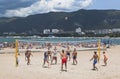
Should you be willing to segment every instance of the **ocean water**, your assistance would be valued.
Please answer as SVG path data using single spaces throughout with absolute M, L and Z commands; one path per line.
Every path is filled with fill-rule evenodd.
M 38 42 L 42 43 L 51 42 L 55 43 L 58 42 L 56 43 L 63 42 L 74 42 L 72 43 L 79 42 L 96 42 L 100 39 L 102 41 L 100 42 L 107 43 L 120 45 L 120 38 L 114 38 L 102 37 L 104 38 L 98 37 L 100 38 L 97 37 L 0 37 L 0 43 L 7 42 L 12 43 L 10 42 L 15 42 L 16 39 L 20 41 L 34 42 Z

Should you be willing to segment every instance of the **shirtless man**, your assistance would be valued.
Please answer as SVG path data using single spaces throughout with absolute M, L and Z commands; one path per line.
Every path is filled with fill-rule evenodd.
M 46 62 L 48 63 L 48 68 L 50 66 L 49 63 L 48 56 L 48 52 L 44 52 L 44 57 L 43 68 Z
M 61 71 L 65 70 L 63 68 L 63 64 L 65 64 L 65 68 L 66 70 L 64 71 L 67 71 L 67 56 L 65 52 L 64 51 L 63 49 L 61 54 L 60 52 L 62 62 L 61 65 Z
M 108 57 L 107 57 L 105 52 L 103 52 L 104 60 L 103 59 L 104 63 L 104 66 L 107 66 L 107 63 Z
M 73 60 L 73 65 L 76 65 L 77 63 L 77 59 L 76 61 L 77 56 L 77 52 L 75 47 L 74 50 L 72 54 Z
M 97 62 L 99 59 L 97 53 L 98 52 L 94 52 L 94 54 L 92 58 L 91 57 L 90 62 L 92 59 L 93 61 L 93 70 L 97 70 L 99 69 L 95 66 Z M 93 59 L 94 59 L 95 60 L 93 60 Z
M 30 65 L 30 56 L 32 55 L 33 56 L 31 52 L 32 51 L 27 50 L 25 54 L 25 59 L 27 59 L 27 65 Z
M 67 55 L 67 60 L 68 58 L 70 62 L 70 51 L 71 53 L 69 46 L 68 46 L 66 51 Z

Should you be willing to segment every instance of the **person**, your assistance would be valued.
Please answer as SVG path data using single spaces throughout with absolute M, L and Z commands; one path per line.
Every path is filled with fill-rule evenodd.
M 106 52 L 103 52 L 104 60 L 103 59 L 104 63 L 104 66 L 107 66 L 107 62 L 108 58 L 106 55 Z
M 48 51 L 48 59 L 51 60 L 52 58 L 52 53 L 49 47 L 47 53 Z
M 74 50 L 72 54 L 73 60 L 73 65 L 76 65 L 77 63 L 77 59 L 76 61 L 77 56 L 77 52 L 75 47 Z
M 69 46 L 68 46 L 66 51 L 67 55 L 67 60 L 68 58 L 70 62 L 70 51 L 71 53 Z
M 98 60 L 99 60 L 97 53 L 98 52 L 94 52 L 94 54 L 92 58 L 91 57 L 90 62 L 92 59 L 93 61 L 93 70 L 98 70 L 98 68 L 94 65 L 96 65 Z M 93 60 L 93 59 L 94 59 L 95 60 Z
M 48 67 L 49 67 L 49 63 L 48 56 L 48 52 L 44 52 L 44 57 L 43 68 L 46 62 L 48 63 Z
M 62 62 L 61 65 L 61 71 L 65 70 L 63 68 L 64 63 L 65 64 L 65 68 L 66 70 L 64 71 L 67 71 L 67 55 L 64 51 L 63 49 L 61 54 L 60 52 Z
M 27 50 L 25 53 L 25 59 L 27 62 L 27 56 L 29 51 Z
M 53 60 L 55 60 L 55 64 L 57 64 L 57 52 L 58 54 L 56 47 L 53 52 L 53 58 L 52 56 L 51 65 L 53 62 Z
M 30 50 L 27 50 L 25 53 L 25 60 L 27 60 L 27 65 L 30 65 L 30 56 L 32 55 L 33 56 Z

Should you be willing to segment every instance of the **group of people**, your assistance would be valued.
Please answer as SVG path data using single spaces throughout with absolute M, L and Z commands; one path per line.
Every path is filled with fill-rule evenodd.
M 73 60 L 73 65 L 77 65 L 78 61 L 77 63 L 77 52 L 75 47 L 73 51 L 70 50 L 69 45 L 66 50 L 67 51 L 63 50 L 60 52 L 59 50 L 58 52 L 56 46 L 52 52 L 49 47 L 48 50 L 44 52 L 44 54 L 43 65 L 41 66 L 45 67 L 46 62 L 48 65 L 47 67 L 50 67 L 50 65 L 55 64 L 57 64 L 58 57 L 58 53 L 60 55 L 61 63 L 61 71 L 65 70 L 66 72 L 67 70 L 67 61 L 70 61 L 71 59 L 71 55 Z M 96 51 L 95 53 L 94 51 L 94 54 L 92 58 L 91 57 L 90 61 L 93 60 L 93 70 L 98 70 L 98 68 L 96 66 L 97 62 L 99 62 L 99 58 Z M 27 50 L 25 53 L 25 60 L 27 60 L 27 65 L 30 65 L 30 56 L 32 55 L 33 56 L 30 50 Z M 103 59 L 104 63 L 104 66 L 108 65 L 107 64 L 108 57 L 107 57 L 105 52 L 103 52 L 104 60 Z M 65 69 L 62 67 L 65 66 Z M 55 63 L 52 62 L 55 61 Z
M 49 51 L 44 52 L 44 59 L 43 66 L 45 66 L 45 63 L 48 63 L 48 68 L 50 66 L 50 62 L 49 62 L 50 60 L 52 65 L 54 60 L 56 62 L 53 64 L 57 64 L 57 57 L 58 59 L 57 54 L 60 54 L 61 62 L 61 71 L 65 70 L 66 72 L 67 70 L 67 61 L 69 60 L 70 62 L 71 56 L 71 51 L 68 46 L 66 51 L 64 50 L 60 51 L 62 52 L 57 51 L 57 50 L 56 46 L 52 52 L 49 47 L 48 50 Z M 74 65 L 77 64 L 77 52 L 75 47 L 74 50 L 72 54 L 73 62 Z M 63 67 L 65 64 L 65 69 L 63 69 Z
M 94 52 L 94 54 L 92 58 L 91 57 L 90 61 L 93 60 L 93 69 L 91 70 L 98 70 L 98 68 L 96 66 L 97 62 L 99 62 L 99 58 L 97 52 Z M 104 56 L 103 62 L 104 60 L 104 65 L 102 66 L 107 66 L 107 62 L 108 58 L 106 55 L 106 52 L 103 52 L 103 58 Z

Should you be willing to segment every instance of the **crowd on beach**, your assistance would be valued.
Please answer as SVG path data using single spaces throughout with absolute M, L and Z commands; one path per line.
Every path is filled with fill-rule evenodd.
M 19 46 L 18 44 L 19 48 L 20 49 L 29 49 L 27 48 L 32 49 L 41 49 L 49 47 L 58 46 L 63 48 L 67 48 L 68 45 L 72 47 L 81 48 L 93 48 L 98 47 L 98 42 L 43 42 L 45 43 L 41 42 L 34 42 L 30 41 L 32 42 L 24 41 L 26 42 L 22 41 L 18 41 Z M 15 48 L 15 42 L 3 42 L 1 43 L 0 44 L 0 48 Z M 104 46 L 105 44 L 101 42 L 101 46 Z
M 0 44 L 0 48 L 9 48 L 7 47 L 14 48 L 15 47 L 15 43 L 9 42 L 11 43 L 5 42 L 1 42 Z
M 44 53 L 43 66 L 43 67 L 47 67 L 45 66 L 47 62 L 48 66 L 47 66 L 49 69 L 50 65 L 56 64 L 54 65 L 56 65 L 58 61 L 57 62 L 58 58 L 58 53 L 60 55 L 61 61 L 62 62 L 61 65 L 61 70 L 66 70 L 67 72 L 67 61 L 70 61 L 71 59 L 71 55 L 73 60 L 73 65 L 77 65 L 77 52 L 75 47 L 73 51 L 71 51 L 68 45 L 66 52 L 65 50 L 59 51 L 58 52 L 56 45 L 52 51 L 49 46 L 48 48 Z M 27 61 L 27 65 L 30 65 L 30 56 L 33 56 L 30 50 L 28 48 L 27 51 L 25 53 L 25 58 Z M 63 65 L 65 65 L 65 69 L 63 69 Z M 54 60 L 54 64 L 53 62 Z
M 67 71 L 67 62 L 72 60 L 72 64 L 75 65 L 77 65 L 78 61 L 77 63 L 77 53 L 78 55 L 77 50 L 79 48 L 94 48 L 96 47 L 97 49 L 98 45 L 98 42 L 93 42 L 89 43 L 91 42 L 77 43 L 79 42 L 75 43 L 66 43 L 68 42 L 60 43 L 61 42 L 57 43 L 51 43 L 49 42 L 41 44 L 37 42 L 21 42 L 19 41 L 18 49 L 26 49 L 25 56 L 25 60 L 27 61 L 27 65 L 30 65 L 30 56 L 33 56 L 32 53 L 31 49 L 45 49 L 43 48 L 47 49 L 44 51 L 43 67 L 47 67 L 44 65 L 49 64 L 47 65 L 48 69 L 52 64 L 57 64 L 58 56 L 60 56 L 61 60 L 61 70 L 63 70 Z M 90 60 L 90 61 L 93 60 L 93 70 L 98 70 L 97 66 L 96 68 L 96 63 L 99 62 L 99 56 L 98 56 L 96 51 L 95 51 L 93 56 Z M 0 46 L 0 48 L 6 48 L 8 47 L 15 48 L 15 43 L 1 43 Z M 108 57 L 107 57 L 105 52 L 103 52 L 104 60 L 103 59 L 104 63 L 104 66 L 108 65 L 107 64 Z M 105 45 L 101 43 L 101 46 L 103 46 Z M 65 69 L 62 67 L 65 66 Z M 55 62 L 55 63 L 52 62 L 56 61 Z M 62 48 L 60 49 L 57 48 Z
M 44 50 L 43 58 L 44 56 L 43 60 L 43 64 L 42 67 L 46 67 L 50 68 L 51 66 L 51 65 L 55 64 L 53 65 L 57 65 L 58 56 L 60 56 L 61 62 L 61 71 L 67 71 L 67 62 L 71 61 L 72 59 L 72 64 L 75 65 L 77 65 L 78 61 L 77 60 L 77 56 L 78 54 L 76 48 L 74 48 L 73 52 L 68 45 L 65 51 L 63 48 L 61 51 L 58 51 L 56 46 L 55 45 L 54 49 L 50 50 L 52 49 L 49 47 L 48 48 L 45 52 Z M 90 61 L 93 60 L 93 70 L 98 70 L 98 67 L 97 69 L 96 65 L 99 61 L 99 57 L 96 51 L 95 51 L 91 59 L 90 60 Z M 33 56 L 30 50 L 28 48 L 27 51 L 25 53 L 25 60 L 27 61 L 27 65 L 30 65 L 30 56 Z M 107 62 L 108 58 L 105 51 L 103 52 L 104 60 L 103 58 L 104 66 L 107 66 Z M 62 67 L 66 66 L 65 67 L 65 68 Z
M 40 43 L 32 42 L 34 43 L 20 42 L 19 45 L 19 49 L 27 49 L 25 48 L 29 49 L 27 48 L 32 49 L 32 48 L 37 49 L 41 49 L 49 47 L 50 48 L 55 46 L 65 48 L 67 48 L 68 45 L 72 47 L 81 48 L 94 48 L 98 47 L 98 43 L 97 42 L 91 43 L 90 42 L 86 43 L 88 42 L 84 43 L 86 42 L 82 43 L 77 42 L 79 43 L 69 43 L 65 42 L 67 43 L 63 43 L 57 42 L 59 43 L 53 43 L 47 42 L 42 44 Z M 101 42 L 101 47 L 103 45 Z

